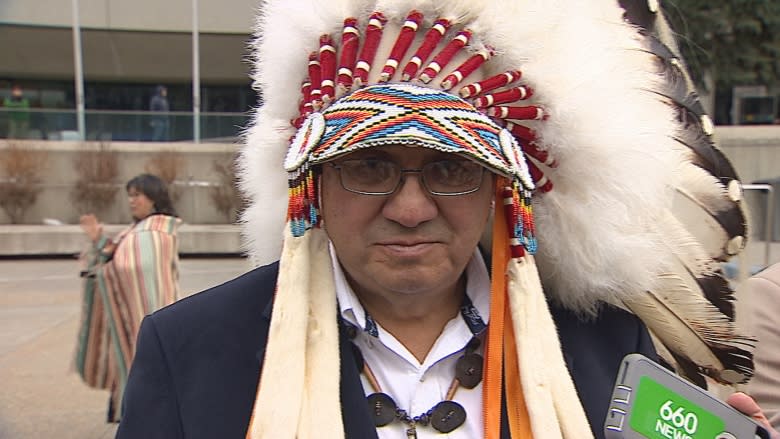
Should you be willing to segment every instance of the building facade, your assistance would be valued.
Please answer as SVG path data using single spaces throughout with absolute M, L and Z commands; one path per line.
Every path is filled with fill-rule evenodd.
M 153 95 L 162 86 L 167 89 L 166 138 L 154 140 L 187 140 L 193 137 L 193 16 L 197 5 L 197 33 L 199 38 L 200 130 L 204 139 L 233 139 L 246 120 L 246 112 L 256 104 L 257 98 L 250 85 L 247 55 L 257 0 L 3 0 L 0 4 L 0 89 L 0 103 L 13 99 L 13 88 L 20 89 L 29 109 L 0 107 L 0 137 L 9 137 L 14 120 L 27 120 L 22 136 L 14 126 L 14 136 L 47 139 L 66 138 L 76 127 L 76 79 L 74 40 L 75 8 L 79 20 L 84 86 L 84 101 L 87 139 L 153 141 L 155 116 L 151 113 Z

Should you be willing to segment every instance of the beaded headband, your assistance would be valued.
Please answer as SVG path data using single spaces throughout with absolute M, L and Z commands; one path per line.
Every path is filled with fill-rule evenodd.
M 502 128 L 463 99 L 440 90 L 405 83 L 401 84 L 380 84 L 360 89 L 342 98 L 321 113 L 314 113 L 306 119 L 292 143 L 285 165 L 285 170 L 294 171 L 306 162 L 313 164 L 325 162 L 339 155 L 369 147 L 385 145 L 416 145 L 453 153 L 462 153 L 474 159 L 495 172 L 520 180 L 523 186 L 530 190 L 534 187 L 525 161 L 519 154 L 520 148 L 516 140 L 506 129 Z

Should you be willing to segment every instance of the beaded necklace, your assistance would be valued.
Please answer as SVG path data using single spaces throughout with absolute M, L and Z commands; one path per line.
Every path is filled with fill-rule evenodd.
M 417 426 L 430 426 L 442 433 L 449 433 L 462 425 L 466 419 L 466 412 L 462 405 L 452 400 L 460 386 L 469 389 L 476 387 L 482 380 L 483 357 L 475 351 L 480 347 L 480 339 L 476 336 L 487 327 L 466 295 L 461 306 L 461 315 L 469 328 L 473 336 L 466 346 L 463 355 L 456 361 L 455 374 L 444 399 L 425 412 L 413 417 L 405 410 L 400 408 L 391 396 L 383 392 L 368 363 L 364 360 L 360 349 L 353 343 L 353 350 L 358 366 L 375 392 L 366 397 L 375 427 L 383 427 L 397 420 L 407 425 L 406 433 L 407 439 L 417 439 Z M 378 336 L 378 327 L 371 317 L 366 313 L 366 331 L 372 336 Z M 354 338 L 357 334 L 356 328 L 346 323 L 350 338 Z

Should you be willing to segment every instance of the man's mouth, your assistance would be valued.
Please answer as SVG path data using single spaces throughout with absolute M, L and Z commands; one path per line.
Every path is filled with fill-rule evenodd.
M 423 253 L 427 251 L 437 243 L 436 241 L 424 240 L 426 241 L 417 240 L 413 241 L 389 241 L 380 243 L 381 246 L 388 251 L 396 254 L 411 255 L 415 255 Z

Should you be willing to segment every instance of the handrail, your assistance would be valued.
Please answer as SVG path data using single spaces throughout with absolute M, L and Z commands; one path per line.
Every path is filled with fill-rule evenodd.
M 163 114 L 171 116 L 190 116 L 194 113 L 191 111 L 179 111 L 157 112 L 149 110 L 124 110 L 102 109 L 86 109 L 85 114 L 102 114 L 125 115 L 158 115 Z M 0 106 L 0 113 L 12 113 L 27 112 L 31 114 L 38 113 L 56 113 L 75 114 L 77 110 L 70 108 L 56 108 L 30 107 L 22 109 L 15 108 L 11 108 Z M 250 111 L 240 112 L 222 112 L 200 111 L 201 116 L 229 116 L 233 117 L 240 116 L 247 116 L 251 113 Z
M 188 141 L 194 139 L 195 127 L 192 122 L 194 114 L 190 111 L 180 111 L 158 112 L 143 110 L 112 110 L 88 109 L 83 113 L 86 117 L 86 140 L 149 141 Z M 22 110 L 0 107 L 0 138 L 10 137 L 51 140 L 78 140 L 76 111 L 72 109 L 30 108 Z M 241 135 L 242 130 L 251 120 L 251 111 L 241 112 L 217 112 L 201 111 L 198 118 L 201 139 L 229 139 L 233 141 Z

